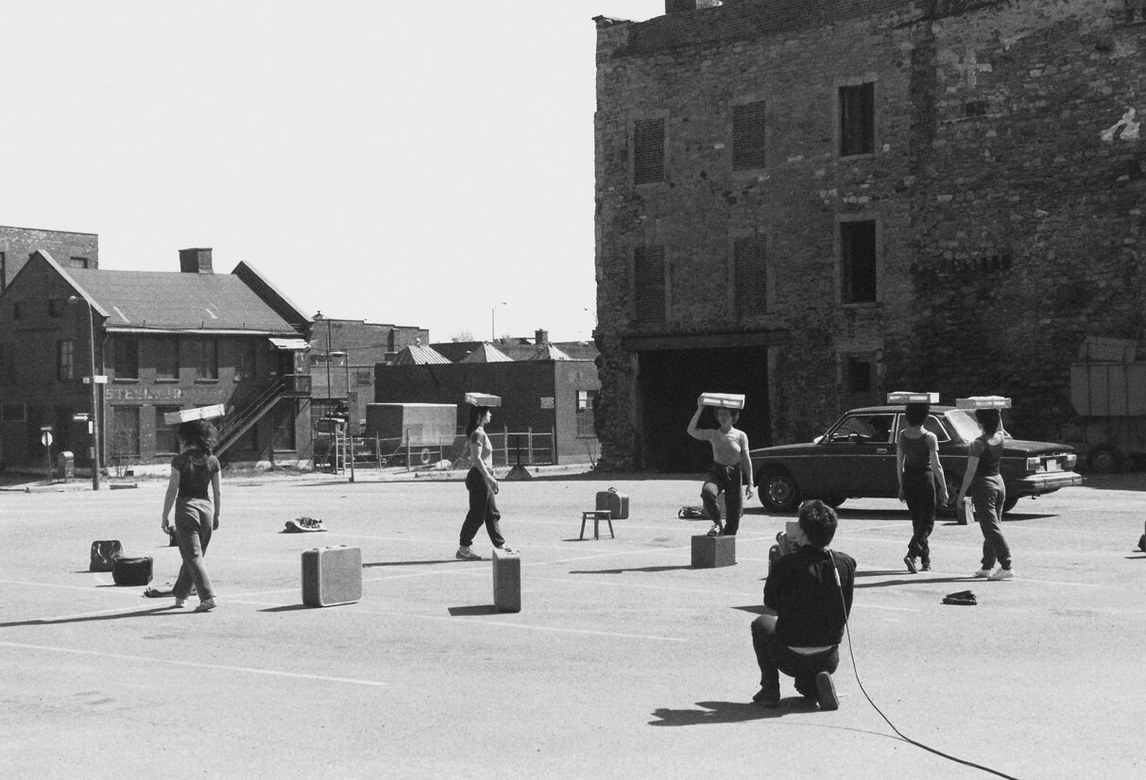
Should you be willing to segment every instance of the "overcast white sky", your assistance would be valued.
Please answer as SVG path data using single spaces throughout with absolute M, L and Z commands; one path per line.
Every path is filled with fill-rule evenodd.
M 497 335 L 527 335 L 546 327 L 554 340 L 589 340 L 594 323 L 593 146 L 595 15 L 641 20 L 664 14 L 664 0 L 446 0 L 442 2 L 243 0 L 166 1 L 31 0 L 5 5 L 0 46 L 0 225 L 99 233 L 101 268 L 132 270 L 178 270 L 178 248 L 213 247 L 216 272 L 230 272 L 241 259 L 258 267 L 308 313 L 427 327 L 436 342 L 466 333 L 488 340 L 495 303 Z

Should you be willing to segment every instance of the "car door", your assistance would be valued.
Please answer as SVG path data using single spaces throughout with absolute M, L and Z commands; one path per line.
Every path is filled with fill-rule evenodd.
M 898 491 L 898 483 L 895 472 L 895 447 L 892 437 L 895 429 L 895 412 L 878 412 L 855 412 L 845 415 L 827 434 L 822 443 L 825 448 L 824 455 L 830 459 L 832 487 L 825 485 L 823 492 L 851 496 L 896 496 Z

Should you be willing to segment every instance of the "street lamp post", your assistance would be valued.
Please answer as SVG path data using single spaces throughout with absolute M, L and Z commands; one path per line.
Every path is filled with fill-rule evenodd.
M 92 453 L 92 486 L 97 492 L 100 488 L 100 457 L 101 445 L 98 392 L 96 377 L 95 346 L 94 313 L 90 302 L 86 297 L 82 298 L 73 295 L 68 298 L 68 303 L 73 305 L 83 300 L 87 307 L 89 324 L 89 344 L 91 399 Z
M 498 306 L 507 305 L 506 301 L 495 303 L 491 310 L 491 342 L 496 341 L 496 326 L 495 324 L 496 310 Z

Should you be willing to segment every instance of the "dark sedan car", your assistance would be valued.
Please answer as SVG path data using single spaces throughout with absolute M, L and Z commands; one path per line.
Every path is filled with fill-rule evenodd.
M 852 497 L 898 497 L 895 443 L 899 430 L 907 425 L 902 404 L 854 409 L 841 416 L 823 435 L 806 444 L 783 445 L 751 450 L 751 457 L 761 502 L 771 511 L 792 513 L 803 499 L 818 498 L 835 507 Z M 1082 484 L 1082 476 L 1073 471 L 1078 456 L 1065 444 L 1007 439 L 999 469 L 1007 487 L 1004 511 L 1010 511 L 1021 497 L 1043 495 L 1067 486 Z M 950 498 L 954 497 L 962 481 L 970 442 L 982 432 L 972 412 L 947 406 L 932 406 L 925 428 L 936 434 Z M 946 516 L 954 513 L 949 505 L 940 509 Z

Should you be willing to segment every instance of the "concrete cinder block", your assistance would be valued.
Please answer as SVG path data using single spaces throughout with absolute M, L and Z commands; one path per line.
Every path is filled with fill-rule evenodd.
M 718 536 L 696 535 L 692 537 L 691 552 L 691 564 L 693 568 L 714 568 L 735 565 L 735 536 Z
M 500 612 L 521 612 L 521 600 L 520 557 L 517 552 L 509 552 L 495 548 L 492 555 L 493 593 L 495 607 Z

